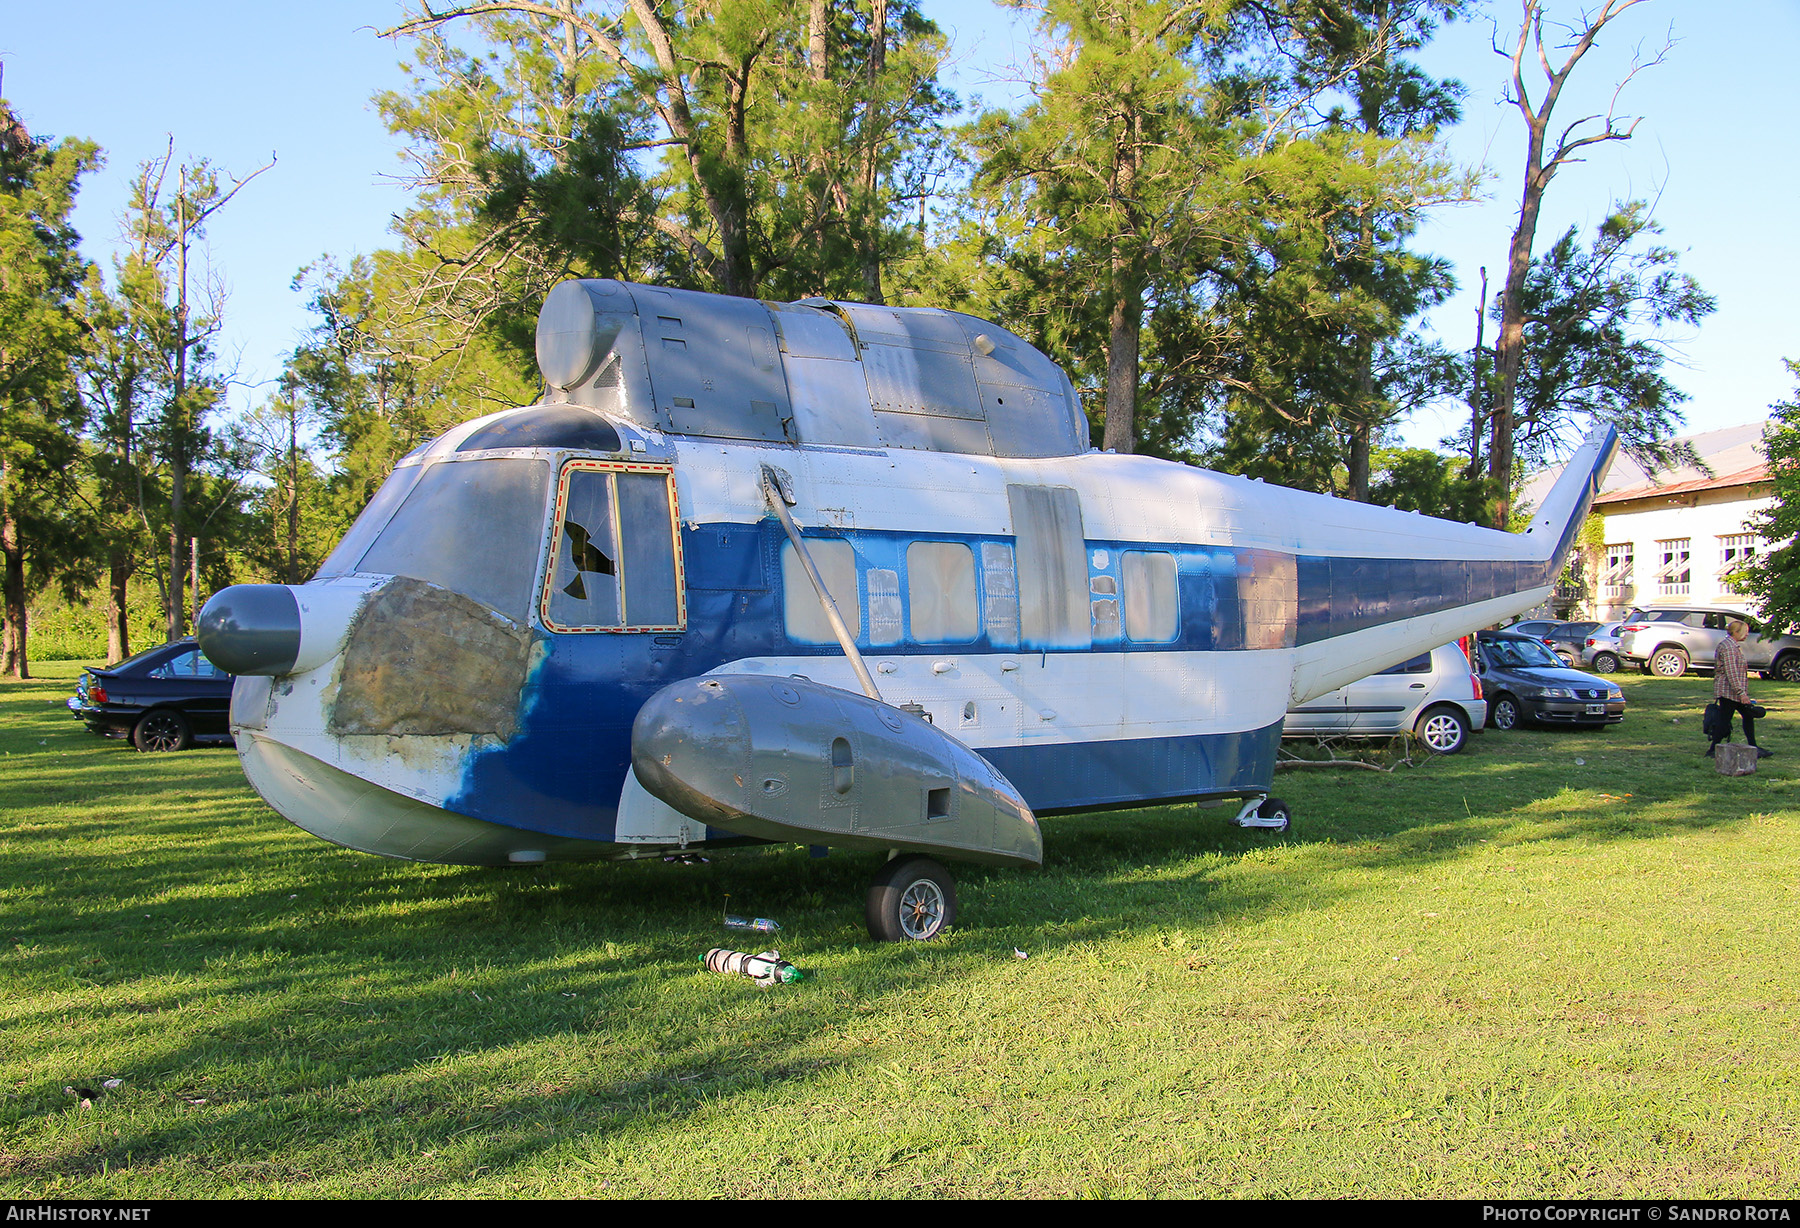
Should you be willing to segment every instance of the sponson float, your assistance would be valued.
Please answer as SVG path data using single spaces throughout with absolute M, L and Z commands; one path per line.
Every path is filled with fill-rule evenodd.
M 248 779 L 279 813 L 326 840 L 386 856 L 470 865 L 646 855 L 755 839 L 890 851 L 867 902 L 878 938 L 932 938 L 955 915 L 954 883 L 935 858 L 1024 865 L 1042 860 L 1038 815 L 1182 800 L 1235 802 L 1240 824 L 1283 827 L 1289 816 L 1269 794 L 1285 709 L 1537 603 L 1548 594 L 1617 443 L 1610 431 L 1587 440 L 1525 534 L 1506 534 L 1092 448 L 1075 393 L 1059 366 L 1004 328 L 960 313 L 815 300 L 778 304 L 604 281 L 565 281 L 547 297 L 536 333 L 544 403 L 466 422 L 406 457 L 309 584 L 230 587 L 207 604 L 198 623 L 203 651 L 237 676 L 231 721 Z

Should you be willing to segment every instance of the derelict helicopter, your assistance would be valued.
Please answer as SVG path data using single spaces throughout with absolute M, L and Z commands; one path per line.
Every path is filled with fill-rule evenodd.
M 465 422 L 406 456 L 309 583 L 225 588 L 201 611 L 197 638 L 209 659 L 236 675 L 230 722 L 248 780 L 278 813 L 325 840 L 388 857 L 477 865 L 656 855 L 749 840 L 892 851 L 867 898 L 870 932 L 882 939 L 931 939 L 955 916 L 954 882 L 935 858 L 1017 866 L 1042 862 L 1038 815 L 1179 801 L 1236 802 L 1243 826 L 1286 827 L 1287 807 L 1269 796 L 1285 709 L 1531 606 L 1548 596 L 1618 441 L 1600 430 L 1578 450 L 1526 533 L 1514 535 L 1093 448 L 1073 386 L 1056 363 L 1004 328 L 954 311 L 810 300 L 774 303 L 608 281 L 564 281 L 548 295 L 536 328 L 543 403 Z

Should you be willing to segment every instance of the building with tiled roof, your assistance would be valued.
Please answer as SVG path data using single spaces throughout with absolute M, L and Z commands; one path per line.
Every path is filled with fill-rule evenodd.
M 1688 465 L 1652 474 L 1621 453 L 1595 501 L 1595 510 L 1605 518 L 1605 547 L 1583 559 L 1585 615 L 1611 621 L 1636 606 L 1670 602 L 1743 606 L 1746 600 L 1730 574 L 1765 547 L 1750 525 L 1756 514 L 1772 504 L 1772 488 L 1761 446 L 1764 420 L 1687 437 L 1705 469 Z M 1527 500 L 1545 476 L 1541 475 L 1526 486 Z

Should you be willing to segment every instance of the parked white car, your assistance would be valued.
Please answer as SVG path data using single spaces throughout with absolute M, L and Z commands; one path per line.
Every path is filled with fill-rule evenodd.
M 1289 710 L 1284 721 L 1284 737 L 1391 735 L 1410 731 L 1434 752 L 1448 754 L 1460 752 L 1471 734 L 1484 728 L 1487 708 L 1478 679 L 1458 644 L 1451 643 Z

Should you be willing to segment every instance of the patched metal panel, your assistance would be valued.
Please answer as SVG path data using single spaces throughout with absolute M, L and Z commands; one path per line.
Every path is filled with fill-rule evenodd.
M 1007 492 L 1016 541 L 1022 639 L 1031 648 L 1087 648 L 1091 646 L 1090 610 L 1088 604 L 1089 580 L 1079 496 L 1073 488 L 1008 484 Z
M 871 403 L 877 411 L 941 415 L 971 419 L 986 419 L 975 386 L 968 355 L 904 346 L 865 342 L 862 357 Z

